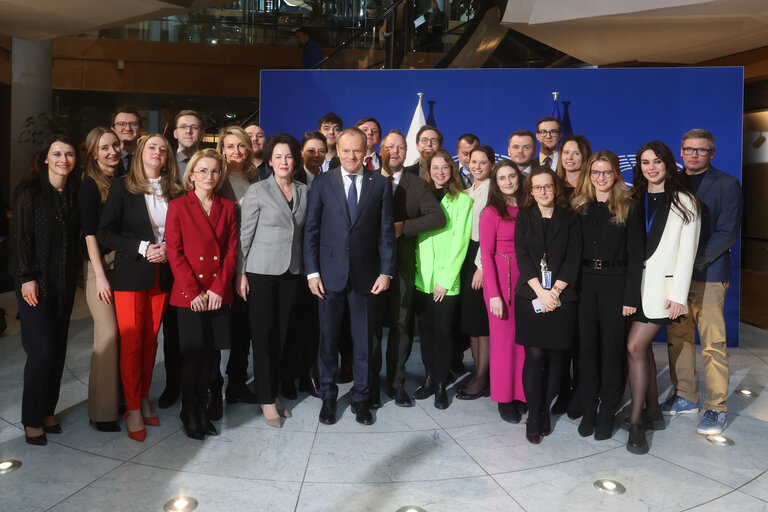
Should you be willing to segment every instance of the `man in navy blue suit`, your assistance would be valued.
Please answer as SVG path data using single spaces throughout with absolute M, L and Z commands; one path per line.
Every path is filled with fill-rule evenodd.
M 675 394 L 662 405 L 662 412 L 667 415 L 698 413 L 700 393 L 698 389 L 695 356 L 695 327 L 699 332 L 704 362 L 705 383 L 707 390 L 703 406 L 705 412 L 697 427 L 697 432 L 705 435 L 720 434 L 727 424 L 726 404 L 729 388 L 729 373 L 726 349 L 726 334 L 723 310 L 731 273 L 730 248 L 739 237 L 742 214 L 742 195 L 739 180 L 709 165 L 715 153 L 715 140 L 711 133 L 702 129 L 693 129 L 683 136 L 681 153 L 685 166 L 684 177 L 689 189 L 700 201 L 702 217 L 701 229 L 688 300 L 689 314 L 682 317 L 682 322 L 667 327 L 670 371 Z
M 370 341 L 377 296 L 389 287 L 395 264 L 395 243 L 391 186 L 386 177 L 362 168 L 367 151 L 366 135 L 356 127 L 341 132 L 337 138 L 337 149 L 341 166 L 319 175 L 315 179 L 310 193 L 304 240 L 304 257 L 309 289 L 317 296 L 321 332 L 318 352 L 319 392 L 323 402 L 319 418 L 323 424 L 334 424 L 336 420 L 336 403 L 338 391 L 334 378 L 338 362 L 338 345 L 346 304 L 349 308 L 350 327 L 353 346 L 353 366 L 354 384 L 351 392 L 352 410 L 358 423 L 369 425 L 374 422 L 368 406 L 369 390 Z

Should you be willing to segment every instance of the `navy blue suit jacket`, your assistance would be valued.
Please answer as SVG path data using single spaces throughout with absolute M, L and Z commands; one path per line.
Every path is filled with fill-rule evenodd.
M 731 269 L 730 248 L 739 238 L 742 217 L 743 201 L 740 183 L 736 178 L 709 165 L 709 166 L 695 195 L 701 203 L 702 211 L 701 230 L 692 279 L 696 281 L 711 282 L 728 282 L 731 277 Z
M 382 274 L 393 276 L 395 269 L 395 239 L 394 234 L 392 192 L 388 179 L 375 172 L 363 170 L 357 213 L 354 219 L 350 219 L 342 179 L 341 168 L 337 167 L 315 177 L 310 193 L 304 240 L 305 274 L 319 273 L 326 291 L 342 292 L 348 283 L 359 293 L 369 292 L 378 276 Z

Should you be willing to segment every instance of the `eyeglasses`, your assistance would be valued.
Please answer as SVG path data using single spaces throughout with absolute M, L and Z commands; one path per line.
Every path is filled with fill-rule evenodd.
M 187 131 L 188 129 L 194 131 L 198 131 L 202 128 L 198 125 L 189 125 L 184 124 L 176 126 L 178 127 L 176 128 L 181 131 Z
M 550 136 L 554 136 L 560 133 L 560 129 L 546 130 L 542 129 L 537 131 L 538 135 L 542 136 L 543 137 Z
M 216 178 L 221 177 L 222 171 L 217 169 L 211 170 L 204 169 L 202 170 L 197 170 L 193 171 L 205 178 L 209 177 Z
M 591 170 L 590 173 L 591 177 L 596 179 L 601 177 L 606 178 L 606 179 L 610 177 L 614 174 L 612 170 L 607 171 Z
M 687 156 L 691 156 L 695 153 L 699 156 L 705 156 L 713 150 L 710 148 L 701 148 L 683 147 L 682 150 L 683 154 Z
M 130 126 L 132 128 L 138 128 L 139 124 L 139 122 L 118 122 L 114 123 L 114 126 L 120 129 L 122 129 L 126 127 L 126 126 Z
M 426 145 L 426 144 L 437 145 L 439 141 L 437 138 L 430 138 L 424 137 L 419 139 L 419 143 Z
M 533 192 L 535 193 L 550 192 L 554 189 L 554 184 L 549 183 L 551 184 L 541 185 L 536 185 L 531 187 Z

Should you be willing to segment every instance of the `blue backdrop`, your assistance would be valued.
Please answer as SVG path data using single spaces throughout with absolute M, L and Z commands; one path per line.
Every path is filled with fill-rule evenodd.
M 713 133 L 717 142 L 713 165 L 741 179 L 743 88 L 743 68 L 543 69 L 415 70 L 303 70 L 261 71 L 260 124 L 267 134 L 287 132 L 300 139 L 305 131 L 317 129 L 317 120 L 331 110 L 339 115 L 347 128 L 363 117 L 376 117 L 384 133 L 393 128 L 407 133 L 418 100 L 417 93 L 424 92 L 424 115 L 432 118 L 445 137 L 444 148 L 455 153 L 455 140 L 463 133 L 472 132 L 501 155 L 506 155 L 508 134 L 521 127 L 535 131 L 537 120 L 553 111 L 553 90 L 560 93 L 560 111 L 575 133 L 586 135 L 594 149 L 609 149 L 620 156 L 625 180 L 631 183 L 631 168 L 636 150 L 647 141 L 658 138 L 679 154 L 681 135 L 691 128 L 705 128 Z M 728 345 L 738 344 L 739 276 L 739 244 L 733 247 L 733 275 L 726 302 Z

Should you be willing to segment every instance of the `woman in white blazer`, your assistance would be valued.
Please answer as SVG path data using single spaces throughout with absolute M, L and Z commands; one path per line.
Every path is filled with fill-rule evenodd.
M 700 213 L 697 200 L 685 187 L 671 150 L 661 141 L 652 141 L 645 144 L 638 150 L 634 172 L 634 196 L 641 205 L 646 228 L 646 256 L 641 284 L 641 303 L 630 329 L 628 340 L 629 372 L 632 403 L 627 450 L 640 455 L 649 451 L 644 429 L 646 424 L 655 429 L 664 429 L 664 423 L 659 410 L 656 380 L 656 366 L 650 344 L 662 326 L 678 321 L 680 316 L 687 313 L 687 299 L 698 242 L 700 226 Z M 645 404 L 645 421 L 642 413 Z
M 300 165 L 300 150 L 298 141 L 288 134 L 278 134 L 270 137 L 265 146 L 264 159 L 274 172 L 266 179 L 250 185 L 243 199 L 240 232 L 240 246 L 237 270 L 237 293 L 248 302 L 253 350 L 253 360 L 256 394 L 268 425 L 278 428 L 282 427 L 281 418 L 291 416 L 277 399 L 280 381 L 286 366 L 283 356 L 286 344 L 292 345 L 290 338 L 294 303 L 299 286 L 304 286 L 302 247 L 307 208 L 307 186 L 291 179 L 294 167 Z

